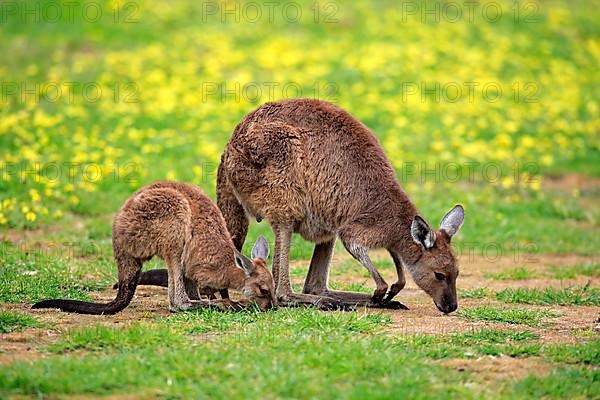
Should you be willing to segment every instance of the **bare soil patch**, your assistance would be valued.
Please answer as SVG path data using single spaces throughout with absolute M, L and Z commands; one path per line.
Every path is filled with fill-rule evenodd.
M 570 191 L 575 189 L 581 191 L 594 190 L 600 188 L 600 180 L 599 178 L 578 174 L 570 173 L 572 174 L 549 175 L 544 177 L 542 181 L 542 186 L 547 189 L 561 191 Z
M 552 364 L 537 358 L 515 358 L 504 356 L 499 357 L 491 356 L 486 356 L 475 359 L 463 360 L 465 359 L 454 359 L 444 360 L 440 362 L 441 365 L 461 371 L 468 372 L 478 377 L 477 382 L 486 383 L 493 383 L 499 381 L 514 381 L 522 379 L 528 376 L 533 371 L 540 375 L 546 375 L 553 368 Z

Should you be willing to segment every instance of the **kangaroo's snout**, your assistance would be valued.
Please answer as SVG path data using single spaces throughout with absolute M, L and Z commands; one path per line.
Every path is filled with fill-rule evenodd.
M 453 312 L 458 308 L 458 304 L 455 302 L 450 302 L 452 303 L 447 303 L 442 305 L 438 304 L 436 304 L 437 308 L 442 312 L 445 314 L 449 314 Z

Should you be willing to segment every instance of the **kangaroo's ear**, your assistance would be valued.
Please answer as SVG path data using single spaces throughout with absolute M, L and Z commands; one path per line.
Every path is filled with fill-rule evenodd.
M 269 244 L 267 240 L 262 236 L 260 236 L 257 240 L 253 247 L 251 255 L 253 259 L 258 258 L 262 259 L 266 261 L 268 259 L 269 253 Z
M 430 249 L 434 246 L 435 240 L 435 235 L 428 225 L 424 219 L 419 216 L 416 216 L 413 221 L 411 227 L 411 235 L 413 239 L 416 243 L 420 244 L 426 249 Z
M 447 234 L 451 237 L 456 234 L 462 225 L 464 221 L 464 209 L 462 205 L 457 205 L 449 211 L 443 218 L 440 225 L 440 229 L 444 230 Z
M 255 270 L 255 267 L 251 260 L 244 256 L 238 251 L 234 249 L 234 253 L 235 265 L 239 268 L 244 272 L 246 276 L 250 276 Z

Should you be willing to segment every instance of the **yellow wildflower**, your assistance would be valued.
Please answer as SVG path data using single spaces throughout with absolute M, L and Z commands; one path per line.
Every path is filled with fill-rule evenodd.
M 34 189 L 30 189 L 29 192 L 30 197 L 33 202 L 37 202 L 41 200 L 41 197 L 38 191 Z

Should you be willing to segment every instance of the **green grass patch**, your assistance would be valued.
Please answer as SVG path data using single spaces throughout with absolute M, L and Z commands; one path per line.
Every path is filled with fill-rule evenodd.
M 485 277 L 489 279 L 500 280 L 523 280 L 547 277 L 554 279 L 574 279 L 580 276 L 585 276 L 596 277 L 600 276 L 600 264 L 596 263 L 584 263 L 568 266 L 554 266 L 550 268 L 548 272 L 543 273 L 523 266 L 517 267 L 494 273 L 486 273 Z
M 479 288 L 463 289 L 459 289 L 459 296 L 463 298 L 480 299 L 489 297 L 493 295 L 493 291 L 492 290 L 488 288 L 478 287 Z
M 556 279 L 573 279 L 581 276 L 600 277 L 600 263 L 584 263 L 570 266 L 554 266 L 550 269 L 549 276 Z
M 543 326 L 542 318 L 553 318 L 561 315 L 554 312 L 534 309 L 512 308 L 508 308 L 489 306 L 480 306 L 461 310 L 456 315 L 462 318 L 470 320 L 478 320 L 512 324 L 532 326 Z
M 571 333 L 575 336 L 581 338 L 585 338 L 594 337 L 597 333 L 595 328 L 591 326 L 590 327 L 582 328 L 576 328 L 571 330 Z
M 497 280 L 523 280 L 535 278 L 540 276 L 539 274 L 532 270 L 525 267 L 518 267 L 495 273 L 486 273 L 485 276 L 487 278 Z
M 330 271 L 330 276 L 347 276 L 349 275 L 357 277 L 361 277 L 370 278 L 368 271 L 356 260 L 352 258 L 346 258 L 342 260 L 332 260 Z
M 8 265 L 3 267 L 0 271 L 0 301 L 8 303 L 28 303 L 50 298 L 60 298 L 82 300 L 91 300 L 81 282 L 71 278 L 54 274 L 48 267 L 40 265 L 32 267 L 37 268 L 26 272 L 23 268 Z
M 596 338 L 591 340 L 573 344 L 560 344 L 547 346 L 544 350 L 544 356 L 554 361 L 566 363 L 595 365 L 596 366 L 600 365 L 600 339 Z
M 179 321 L 166 319 L 143 327 L 142 334 L 131 335 L 132 328 L 124 328 L 132 337 L 116 336 L 114 330 L 103 328 L 88 331 L 68 349 L 98 350 L 97 341 L 102 342 L 102 352 L 85 353 L 78 357 L 55 355 L 33 362 L 18 362 L 8 367 L 0 367 L 0 395 L 59 396 L 84 394 L 91 395 L 142 393 L 146 395 L 187 398 L 386 398 L 390 397 L 423 398 L 442 396 L 449 398 L 476 398 L 471 388 L 463 386 L 468 376 L 426 362 L 408 346 L 384 335 L 370 335 L 389 322 L 389 317 L 376 314 L 324 313 L 313 310 L 284 310 L 259 316 L 250 314 L 232 323 L 245 325 L 243 318 L 247 318 L 258 327 L 229 334 L 210 336 L 201 341 L 189 336 L 183 344 L 165 338 Z M 190 317 L 181 321 L 186 324 L 198 314 L 198 319 L 211 319 L 215 317 L 190 312 Z M 144 345 L 138 346 L 130 339 L 134 336 L 142 338 Z M 151 333 L 153 327 L 160 333 Z M 127 345 L 118 344 L 123 339 Z
M 500 343 L 504 344 L 512 342 L 518 343 L 532 340 L 536 340 L 540 338 L 538 334 L 528 331 L 501 330 L 499 329 L 481 329 L 459 334 L 455 334 L 451 336 L 451 343 L 459 345 L 466 345 L 466 346 L 484 343 Z
M 395 272 L 395 265 L 392 260 L 384 259 L 375 259 L 377 260 L 373 260 L 373 265 L 379 270 L 394 270 Z
M 497 356 L 520 357 L 539 356 L 542 346 L 537 343 L 533 344 L 520 344 L 500 346 L 482 346 L 479 350 L 480 354 L 485 355 Z
M 239 312 L 227 311 L 222 311 L 211 309 L 200 309 L 184 312 L 175 313 L 167 317 L 162 317 L 158 318 L 159 323 L 175 326 L 183 330 L 186 334 L 194 335 L 212 332 L 219 332 L 239 330 L 253 326 L 258 322 L 268 319 L 268 315 L 263 315 L 253 309 L 247 309 Z
M 486 355 L 505 355 L 513 357 L 540 354 L 540 344 L 531 342 L 539 339 L 539 335 L 528 331 L 518 331 L 506 329 L 485 328 L 469 332 L 446 335 L 408 335 L 396 339 L 426 357 L 437 359 L 451 358 L 471 358 Z
M 82 300 L 91 300 L 87 293 L 91 291 L 102 290 L 114 284 L 116 269 L 114 263 L 101 256 L 92 255 L 88 258 L 70 253 L 68 249 L 71 244 L 55 244 L 59 252 L 41 251 L 29 251 L 26 246 L 21 247 L 11 243 L 1 243 L 0 248 L 0 257 L 3 263 L 0 273 L 0 301 L 10 303 L 28 303 L 50 298 L 60 298 Z
M 539 305 L 575 305 L 600 306 L 600 289 L 592 287 L 588 281 L 588 284 L 581 286 L 572 286 L 560 289 L 552 288 L 537 289 L 531 288 L 505 289 L 495 294 L 496 299 L 502 301 L 510 303 L 541 304 Z
M 396 339 L 426 357 L 437 359 L 451 358 L 474 358 L 487 355 L 496 356 L 521 357 L 541 356 L 548 360 L 562 363 L 596 365 L 600 364 L 600 339 L 589 340 L 581 343 L 571 344 L 545 345 L 539 342 L 540 336 L 535 333 L 525 330 L 495 329 L 491 328 L 475 330 L 468 332 L 441 336 L 437 335 L 409 335 Z
M 176 326 L 183 332 L 191 335 L 212 332 L 230 332 L 236 334 L 245 334 L 257 331 L 279 334 L 290 331 L 320 335 L 343 335 L 359 333 L 375 333 L 381 331 L 385 325 L 391 323 L 391 316 L 384 314 L 361 312 L 324 312 L 311 308 L 281 308 L 275 311 L 263 312 L 253 309 L 249 309 L 238 312 L 225 312 L 209 309 L 203 309 L 179 313 L 159 318 L 160 323 Z
M 179 334 L 173 327 L 168 325 L 141 323 L 136 323 L 127 327 L 109 327 L 101 325 L 96 325 L 91 327 L 79 328 L 66 331 L 64 335 L 57 341 L 47 346 L 47 350 L 51 352 L 62 353 L 76 350 L 97 351 L 130 349 L 136 348 L 165 346 L 184 343 L 184 337 Z
M 507 387 L 501 393 L 501 397 L 510 398 L 559 399 L 597 399 L 600 394 L 600 369 L 591 369 L 569 368 L 559 367 L 546 376 L 538 376 L 534 374 Z
M 290 267 L 290 276 L 295 277 L 299 277 L 304 278 L 307 276 L 308 270 L 308 266 L 299 266 L 295 265 Z
M 4 311 L 0 310 L 0 333 L 6 333 L 18 331 L 21 331 L 27 328 L 34 327 L 40 327 L 41 325 L 38 320 L 33 317 L 19 312 L 9 311 L 8 310 Z
M 372 293 L 374 289 L 371 288 L 366 285 L 366 282 L 354 282 L 348 283 L 333 280 L 329 282 L 331 289 L 345 291 L 349 291 L 365 293 Z

